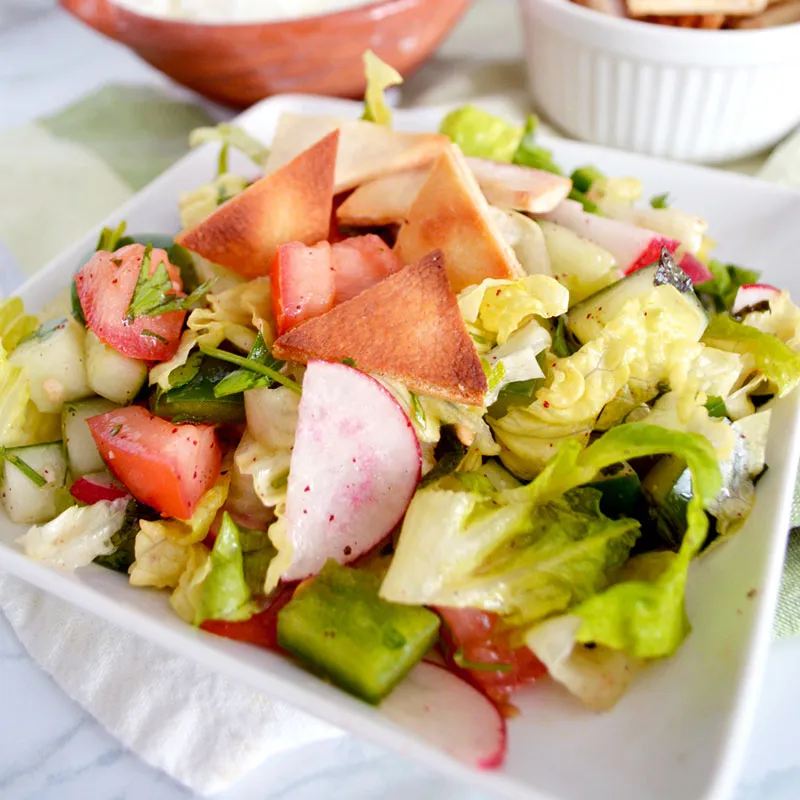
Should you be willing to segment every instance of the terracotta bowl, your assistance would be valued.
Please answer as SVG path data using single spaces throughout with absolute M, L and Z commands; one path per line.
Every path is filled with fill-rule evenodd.
M 469 4 L 469 0 L 385 0 L 338 13 L 289 21 L 222 25 L 153 18 L 135 13 L 108 0 L 59 0 L 62 6 L 91 27 L 132 49 L 147 62 L 181 84 L 209 98 L 236 107 L 245 107 L 267 96 L 279 93 L 307 93 L 352 97 L 362 95 L 365 87 L 361 54 L 370 48 L 405 76 L 420 66 L 449 32 Z

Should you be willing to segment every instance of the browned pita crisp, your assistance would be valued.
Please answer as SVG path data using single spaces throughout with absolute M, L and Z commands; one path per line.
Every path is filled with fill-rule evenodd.
M 375 123 L 332 116 L 310 116 L 285 113 L 280 117 L 266 167 L 268 173 L 280 168 L 300 152 L 333 130 L 339 129 L 341 133 L 335 175 L 334 190 L 337 194 L 371 180 L 397 172 L 409 170 L 431 164 L 450 144 L 449 138 L 441 134 L 399 132 Z
M 273 345 L 273 353 L 277 358 L 303 363 L 315 359 L 341 361 L 346 358 L 353 359 L 358 369 L 400 381 L 412 391 L 460 403 L 481 406 L 487 389 L 487 381 L 477 353 L 460 314 L 456 297 L 449 285 L 442 253 L 433 252 L 327 312 L 298 326 L 278 338 Z
M 175 242 L 213 262 L 225 266 L 248 279 L 268 274 L 278 245 L 296 240 L 311 245 L 328 237 L 332 210 L 334 173 L 339 135 L 338 129 L 329 134 L 276 171 L 258 180 L 242 192 L 226 202 L 194 227 L 180 233 Z
M 436 248 L 443 251 L 450 285 L 456 293 L 470 285 L 477 284 L 487 278 L 512 279 L 522 277 L 524 273 L 512 249 L 506 243 L 490 216 L 489 207 L 459 148 L 452 146 L 440 156 L 410 209 L 406 223 L 400 229 L 395 248 L 402 262 L 407 264 L 418 260 Z

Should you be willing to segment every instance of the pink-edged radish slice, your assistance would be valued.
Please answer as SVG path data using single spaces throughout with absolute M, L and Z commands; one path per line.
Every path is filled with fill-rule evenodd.
M 776 298 L 780 295 L 780 290 L 772 285 L 764 284 L 746 284 L 739 288 L 731 310 L 733 314 L 740 314 L 750 309 L 754 309 L 764 303 L 769 306 L 770 301 Z
M 416 666 L 403 681 L 380 705 L 380 711 L 387 717 L 458 760 L 472 767 L 491 769 L 501 766 L 505 758 L 507 738 L 506 723 L 498 709 L 484 694 L 442 666 L 424 661 Z
M 295 441 L 290 464 L 285 518 L 287 545 L 291 548 L 290 561 L 279 577 L 289 582 L 316 574 L 330 557 L 345 565 L 372 549 L 387 536 L 403 516 L 419 481 L 421 466 L 421 451 L 412 424 L 403 410 L 387 390 L 370 376 L 342 364 L 310 360 L 304 376 Z
M 130 496 L 128 490 L 118 481 L 106 472 L 100 472 L 85 475 L 77 479 L 70 488 L 71 495 L 80 502 L 89 505 L 105 500 L 111 501 Z
M 713 273 L 709 270 L 707 266 L 694 255 L 690 253 L 685 253 L 679 263 L 680 268 L 687 274 L 694 284 L 703 283 L 714 279 Z
M 615 258 L 618 269 L 622 275 L 627 275 L 639 269 L 658 261 L 662 246 L 666 248 L 670 253 L 674 253 L 679 246 L 679 242 L 649 230 L 597 215 L 585 212 L 579 203 L 569 200 L 565 200 L 549 213 L 542 215 L 544 219 L 557 223 L 590 240 L 612 254 Z

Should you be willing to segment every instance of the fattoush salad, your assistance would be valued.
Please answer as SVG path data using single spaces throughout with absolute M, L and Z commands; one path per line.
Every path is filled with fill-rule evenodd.
M 270 148 L 229 124 L 194 132 L 191 143 L 219 142 L 218 175 L 177 199 L 183 229 L 174 238 L 107 228 L 75 275 L 61 311 L 35 316 L 15 297 L 0 304 L 0 433 L 3 507 L 9 519 L 28 528 L 18 541 L 29 557 L 67 570 L 98 564 L 124 574 L 131 585 L 166 592 L 176 615 L 205 631 L 279 651 L 346 691 L 418 725 L 456 757 L 487 769 L 501 764 L 515 691 L 550 674 L 591 710 L 610 709 L 647 663 L 673 655 L 690 632 L 683 594 L 691 559 L 735 534 L 752 509 L 765 460 L 771 401 L 792 391 L 800 380 L 800 311 L 785 291 L 760 282 L 757 272 L 713 260 L 706 221 L 673 206 L 667 194 L 643 203 L 638 179 L 606 176 L 590 165 L 565 176 L 535 138 L 535 118 L 520 128 L 468 105 L 444 116 L 438 133 L 395 131 L 382 92 L 400 76 L 367 53 L 368 90 L 362 119 L 283 114 Z M 230 148 L 245 152 L 262 174 L 253 180 L 228 171 Z

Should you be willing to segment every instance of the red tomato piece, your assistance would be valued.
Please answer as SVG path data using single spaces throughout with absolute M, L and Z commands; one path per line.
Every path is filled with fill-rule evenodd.
M 442 636 L 447 663 L 500 705 L 507 704 L 511 694 L 522 685 L 532 682 L 546 674 L 546 668 L 527 647 L 511 647 L 510 634 L 498 615 L 477 609 L 436 607 L 443 621 Z M 456 652 L 460 655 L 459 660 L 464 667 L 459 666 L 456 662 Z M 499 669 L 492 669 L 492 665 L 498 665 Z M 469 669 L 470 664 L 477 666 Z
M 105 473 L 98 473 L 83 476 L 77 479 L 70 488 L 71 495 L 79 502 L 90 505 L 103 500 L 113 501 L 130 495 L 127 489 Z
M 348 238 L 333 245 L 332 252 L 335 292 L 335 305 L 348 300 L 402 268 L 400 260 L 391 248 L 378 236 L 373 233 L 362 236 Z
M 176 424 L 154 416 L 140 406 L 131 406 L 114 410 L 88 419 L 87 424 L 101 455 L 112 474 L 126 486 L 134 497 L 165 515 L 185 520 L 191 517 L 202 495 L 219 480 L 221 465 L 221 451 L 213 425 Z
M 310 247 L 299 242 L 292 242 L 279 246 L 271 270 L 272 303 L 278 334 L 282 334 L 306 320 L 320 315 L 334 306 L 334 279 L 330 245 L 326 240 Z
M 151 361 L 164 361 L 170 359 L 177 351 L 186 311 L 173 311 L 150 317 L 140 317 L 128 322 L 126 315 L 137 281 L 145 248 L 139 244 L 130 244 L 112 253 L 104 251 L 96 252 L 89 261 L 75 276 L 77 290 L 88 328 L 103 342 L 129 357 Z M 160 263 L 164 263 L 171 279 L 173 291 L 183 297 L 182 286 L 178 269 L 169 262 L 166 252 L 161 249 L 152 249 L 150 275 L 154 273 Z
M 207 620 L 201 623 L 200 628 L 213 634 L 238 641 L 245 642 L 269 649 L 279 649 L 277 638 L 277 620 L 278 612 L 286 605 L 293 595 L 294 587 L 281 587 L 270 600 L 268 606 L 262 611 L 254 615 L 250 619 L 238 622 L 231 622 L 219 620 Z

